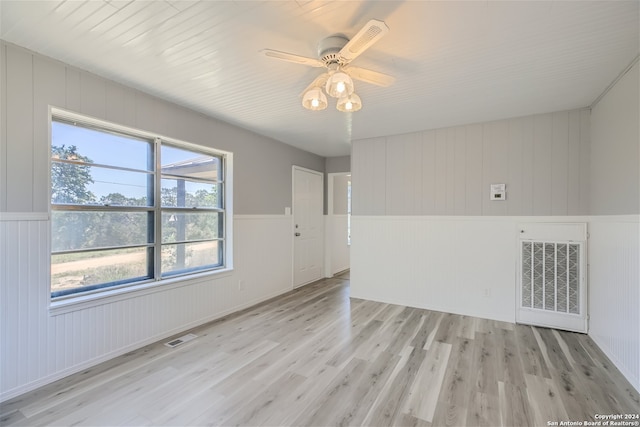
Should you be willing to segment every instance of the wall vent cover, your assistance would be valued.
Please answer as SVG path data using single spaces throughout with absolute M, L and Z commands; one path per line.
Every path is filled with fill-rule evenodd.
M 168 342 L 164 344 L 164 345 L 168 347 L 173 348 L 177 347 L 183 344 L 196 338 L 197 338 L 197 335 L 192 334 L 188 334 Z
M 584 333 L 588 332 L 586 267 L 587 223 L 556 223 L 540 222 L 520 224 L 518 279 L 516 307 L 516 322 L 521 323 Z
M 580 244 L 527 241 L 522 241 L 522 307 L 575 314 L 580 314 L 580 296 L 579 289 L 581 280 L 580 273 Z

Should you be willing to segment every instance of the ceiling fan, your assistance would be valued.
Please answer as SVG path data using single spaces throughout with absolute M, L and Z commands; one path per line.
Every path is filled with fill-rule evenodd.
M 353 79 L 385 87 L 390 85 L 396 80 L 391 76 L 371 70 L 353 66 L 350 63 L 385 35 L 390 30 L 383 21 L 373 19 L 368 22 L 353 38 L 349 39 L 342 35 L 335 35 L 327 37 L 320 42 L 318 48 L 318 58 L 311 58 L 270 49 L 264 49 L 260 52 L 268 57 L 318 68 L 324 67 L 328 70 L 317 77 L 301 94 L 303 107 L 314 111 L 326 109 L 328 103 L 323 88 L 328 95 L 333 97 L 338 98 L 337 109 L 344 112 L 351 112 L 358 111 L 362 106 L 361 98 L 354 92 Z

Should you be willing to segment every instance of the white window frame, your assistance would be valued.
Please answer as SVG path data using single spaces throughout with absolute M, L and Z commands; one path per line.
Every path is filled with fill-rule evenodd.
M 153 211 L 155 226 L 155 236 L 154 243 L 155 249 L 153 277 L 149 279 L 82 292 L 51 298 L 51 284 L 49 275 L 48 288 L 50 303 L 50 313 L 55 315 L 151 293 L 200 282 L 204 279 L 213 276 L 229 276 L 233 270 L 233 153 L 176 139 L 155 133 L 124 126 L 50 106 L 49 111 L 48 165 L 49 169 L 48 193 L 49 218 L 51 218 L 52 210 L 51 191 L 52 187 L 50 171 L 52 167 L 51 152 L 52 137 L 51 132 L 53 120 L 77 122 L 86 127 L 98 130 L 111 131 L 137 138 L 141 138 L 154 141 L 156 153 L 159 153 L 162 145 L 189 150 L 207 155 L 218 156 L 222 159 L 223 180 L 222 201 L 224 238 L 223 249 L 223 265 L 210 269 L 176 274 L 165 277 L 160 276 L 159 249 L 162 245 L 161 236 L 161 216 L 163 211 L 160 198 L 156 197 L 155 206 L 147 209 Z M 154 190 L 156 195 L 160 194 L 159 183 L 163 175 L 158 168 L 159 160 L 158 154 L 154 172 L 156 184 Z M 50 272 L 52 250 L 50 242 L 48 247 Z M 49 237 L 53 233 L 50 220 Z

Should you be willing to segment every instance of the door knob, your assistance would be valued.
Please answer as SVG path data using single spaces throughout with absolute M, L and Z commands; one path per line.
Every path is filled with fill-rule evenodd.
M 296 232 L 295 235 L 297 237 L 299 237 L 301 234 L 302 233 Z

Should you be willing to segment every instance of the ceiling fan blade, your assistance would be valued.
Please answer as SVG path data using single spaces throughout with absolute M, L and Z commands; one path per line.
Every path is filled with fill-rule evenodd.
M 354 79 L 380 86 L 385 87 L 389 86 L 395 82 L 395 77 L 375 71 L 358 67 L 349 66 L 344 69 L 346 73 Z
M 383 21 L 372 19 L 340 50 L 339 54 L 343 61 L 347 63 L 351 61 L 361 54 L 372 45 L 385 35 L 390 30 Z
M 302 56 L 270 49 L 264 49 L 259 51 L 266 56 L 273 58 L 295 63 L 306 65 L 314 67 L 324 67 L 324 63 L 317 59 Z
M 306 87 L 302 93 L 301 92 L 300 97 L 303 97 L 306 92 L 311 89 L 315 87 L 318 87 L 323 88 L 329 76 L 329 73 L 323 73 L 315 79 L 314 80 L 310 85 Z

